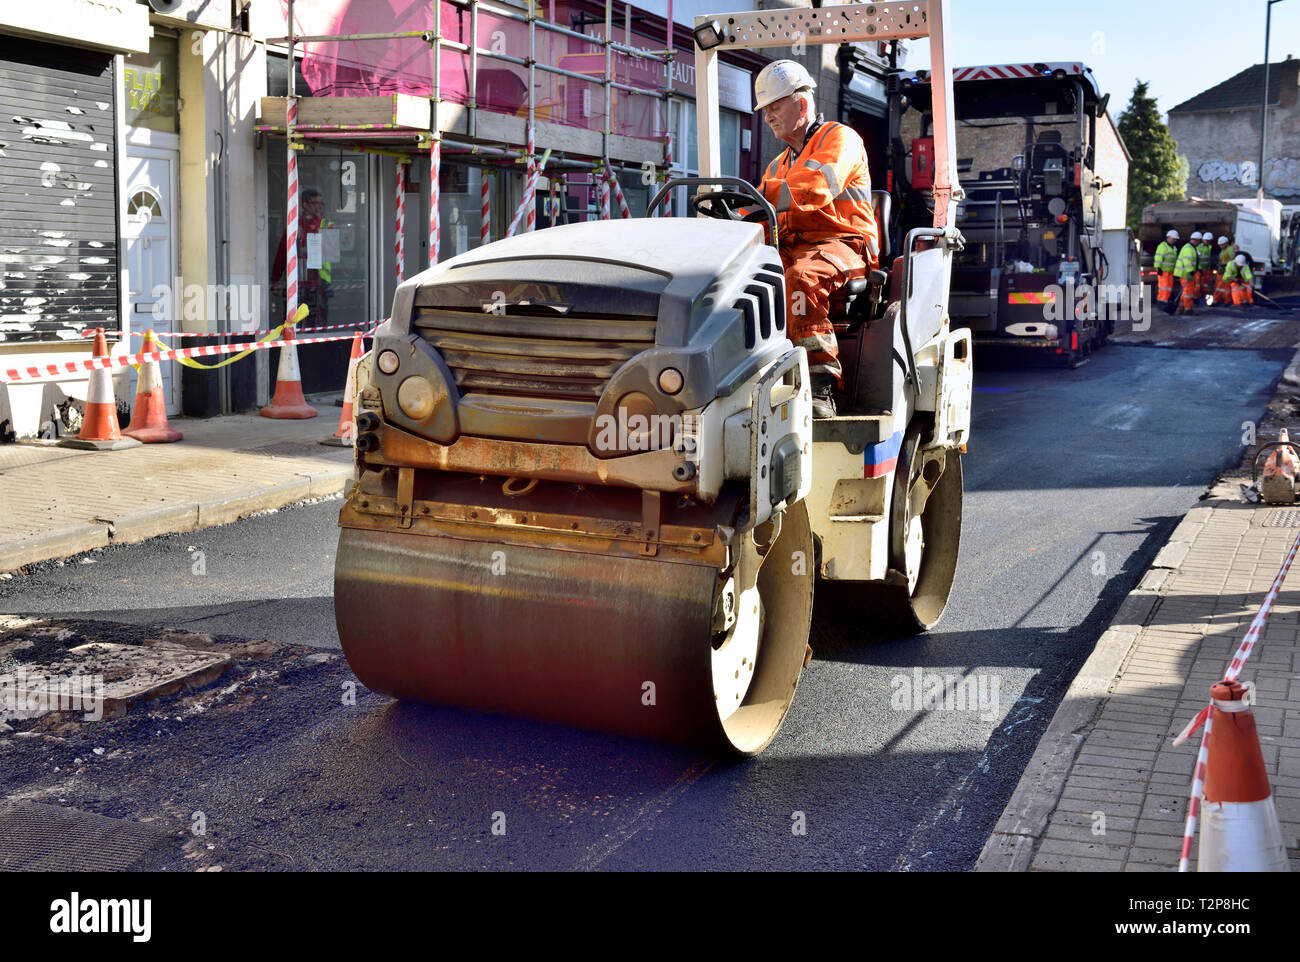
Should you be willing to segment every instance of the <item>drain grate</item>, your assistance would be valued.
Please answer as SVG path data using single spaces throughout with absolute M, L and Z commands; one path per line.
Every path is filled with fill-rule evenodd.
M 1270 511 L 1261 523 L 1260 527 L 1272 527 L 1293 528 L 1300 527 L 1300 509 L 1275 509 Z
M 168 833 L 158 827 L 52 805 L 22 802 L 0 805 L 0 871 L 116 871 L 133 869 L 146 856 L 169 841 Z

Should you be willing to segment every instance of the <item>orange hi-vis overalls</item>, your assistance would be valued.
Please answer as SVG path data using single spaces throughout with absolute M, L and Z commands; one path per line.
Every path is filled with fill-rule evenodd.
M 1214 304 L 1227 305 L 1232 303 L 1231 286 L 1231 280 L 1228 271 L 1231 264 L 1235 272 L 1235 264 L 1233 264 L 1237 252 L 1234 245 L 1230 244 L 1220 250 L 1218 257 L 1219 267 L 1217 287 L 1214 292 Z
M 1180 296 L 1180 310 L 1193 311 L 1196 286 L 1197 249 L 1189 241 L 1179 252 L 1174 269 L 1174 277 L 1181 281 L 1182 285 Z
M 878 263 L 878 230 L 872 205 L 870 175 L 863 140 L 853 129 L 835 122 L 820 122 L 813 127 L 801 151 L 796 155 L 789 147 L 769 164 L 761 184 L 762 193 L 777 211 L 779 249 L 785 273 L 788 335 L 795 345 L 807 349 L 810 374 L 832 374 L 838 383 L 841 375 L 837 343 L 829 315 L 830 295 L 853 277 L 863 276 Z
M 1165 240 L 1159 244 L 1155 253 L 1153 267 L 1158 272 L 1157 297 L 1158 302 L 1167 303 L 1171 298 L 1173 293 L 1174 269 L 1178 254 L 1177 248 Z
M 1228 269 L 1233 272 L 1230 278 L 1233 304 L 1237 306 L 1253 306 L 1253 271 L 1249 265 L 1239 267 L 1233 262 Z

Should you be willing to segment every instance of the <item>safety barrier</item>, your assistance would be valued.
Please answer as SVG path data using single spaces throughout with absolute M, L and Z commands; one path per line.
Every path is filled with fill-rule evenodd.
M 274 333 L 281 329 L 281 328 L 219 332 L 183 332 L 151 331 L 155 337 L 187 338 L 257 336 Z M 371 331 L 387 318 L 363 323 L 354 322 L 343 324 L 312 327 L 293 326 L 296 333 L 304 333 L 343 330 L 361 333 L 368 336 Z M 144 337 L 149 331 L 130 331 L 129 336 Z
M 289 339 L 278 338 L 241 343 L 221 345 L 201 345 L 187 348 L 171 349 L 101 358 L 94 358 L 14 368 L 0 369 L 0 383 L 38 380 L 48 377 L 60 377 L 98 369 L 139 365 L 147 361 L 179 360 L 226 355 L 234 353 L 247 354 L 255 351 L 281 347 L 289 343 Z M 302 346 L 310 344 L 353 340 L 354 333 L 292 340 L 293 345 Z M 372 332 L 362 332 L 362 336 L 372 336 Z

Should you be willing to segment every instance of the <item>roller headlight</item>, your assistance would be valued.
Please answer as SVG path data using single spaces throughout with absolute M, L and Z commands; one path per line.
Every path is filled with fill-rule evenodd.
M 386 350 L 380 353 L 377 359 L 377 365 L 382 372 L 390 375 L 396 372 L 400 363 L 398 355 L 394 351 Z
M 662 370 L 659 375 L 658 381 L 658 385 L 661 391 L 670 396 L 678 393 L 684 385 L 684 380 L 680 370 L 670 367 Z
M 407 417 L 417 421 L 423 421 L 433 413 L 436 397 L 433 387 L 424 377 L 413 376 L 405 379 L 398 388 L 397 395 L 398 406 Z M 385 355 L 380 354 L 381 365 Z
M 620 449 L 632 451 L 647 451 L 671 447 L 673 442 L 673 427 L 670 419 L 659 412 L 652 398 L 638 390 L 622 396 L 617 406 Z

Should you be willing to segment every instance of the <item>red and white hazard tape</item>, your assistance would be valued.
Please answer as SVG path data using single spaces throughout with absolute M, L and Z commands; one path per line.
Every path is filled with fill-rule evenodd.
M 1182 744 L 1203 724 L 1204 728 L 1190 793 L 1187 819 L 1179 867 L 1180 872 L 1189 871 L 1191 846 L 1195 833 L 1204 786 L 1205 771 L 1208 758 L 1208 736 L 1211 727 L 1210 705 L 1206 705 L 1173 741 L 1174 746 Z M 1264 600 L 1224 675 L 1224 681 L 1235 681 L 1259 639 L 1280 589 L 1285 581 L 1300 545 L 1300 532 L 1292 543 L 1287 555 Z
M 213 337 L 235 337 L 258 336 L 274 333 L 277 329 L 228 331 L 224 332 L 176 332 L 154 331 L 155 337 L 184 338 Z M 367 335 L 387 318 L 375 321 L 360 323 L 356 322 L 343 324 L 313 327 L 294 327 L 295 333 L 320 332 L 342 330 L 351 330 Z M 145 336 L 146 331 L 130 331 L 129 336 L 141 337 Z
M 209 357 L 246 351 L 263 350 L 291 344 L 301 347 L 309 344 L 352 340 L 356 335 L 331 335 L 305 339 L 284 339 L 220 345 L 204 345 L 193 347 L 77 360 L 15 368 L 0 369 L 0 383 L 33 380 L 49 377 L 60 377 L 98 369 L 140 364 L 149 361 L 159 361 L 190 357 Z

